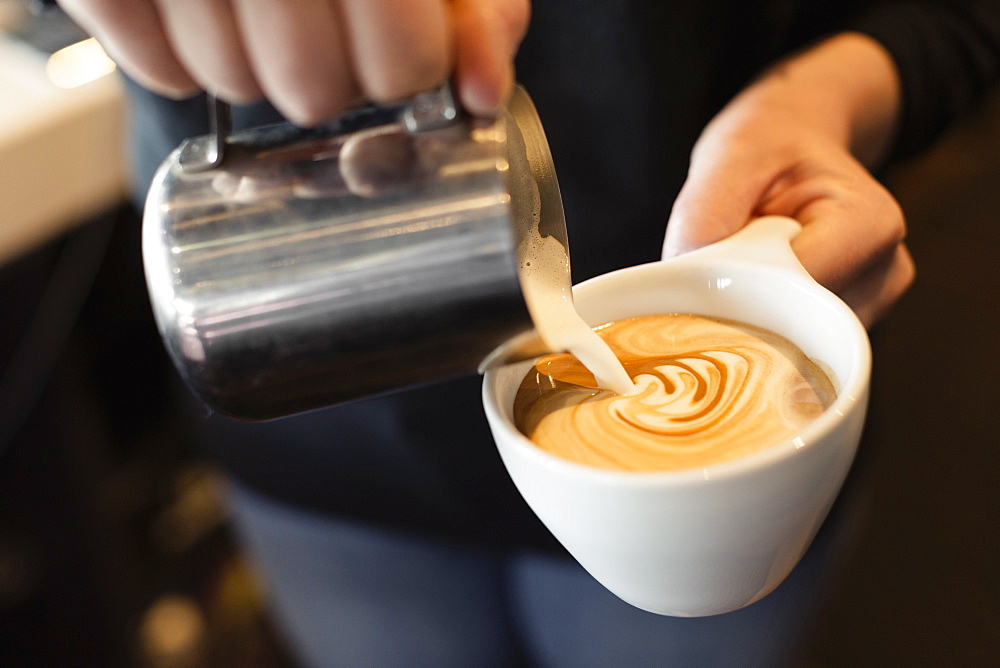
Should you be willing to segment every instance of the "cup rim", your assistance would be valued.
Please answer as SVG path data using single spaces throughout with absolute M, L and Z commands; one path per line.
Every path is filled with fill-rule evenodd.
M 855 347 L 857 357 L 847 378 L 838 378 L 840 385 L 836 399 L 824 412 L 796 434 L 750 454 L 700 467 L 654 471 L 637 471 L 600 468 L 568 460 L 543 450 L 517 429 L 501 402 L 493 379 L 502 369 L 490 369 L 485 373 L 482 392 L 484 409 L 491 422 L 499 421 L 513 431 L 515 438 L 508 441 L 522 455 L 558 473 L 601 485 L 611 484 L 636 488 L 653 487 L 669 484 L 675 486 L 704 484 L 748 474 L 767 467 L 827 437 L 840 421 L 852 411 L 866 409 L 871 369 L 871 346 L 867 331 L 851 308 L 832 292 L 819 284 L 802 269 L 794 269 L 735 258 L 713 260 L 724 266 L 752 265 L 755 271 L 763 271 L 797 284 L 811 293 L 812 297 L 845 317 L 845 342 Z M 589 283 L 637 272 L 647 272 L 656 267 L 683 262 L 688 256 L 682 256 L 669 261 L 657 261 L 616 270 L 585 281 L 575 288 L 585 292 Z M 519 363 L 527 367 L 529 361 Z

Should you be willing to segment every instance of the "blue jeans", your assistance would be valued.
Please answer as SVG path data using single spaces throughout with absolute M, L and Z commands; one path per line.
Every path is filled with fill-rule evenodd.
M 638 610 L 608 592 L 571 559 L 539 553 L 502 554 L 305 511 L 270 500 L 234 482 L 230 491 L 236 526 L 266 579 L 275 614 L 302 662 L 310 666 L 499 666 L 522 665 L 561 666 L 657 665 L 704 666 L 781 666 L 790 663 L 809 619 L 840 533 L 829 521 L 802 562 L 781 587 L 761 601 L 742 610 L 719 616 L 693 619 L 664 617 Z

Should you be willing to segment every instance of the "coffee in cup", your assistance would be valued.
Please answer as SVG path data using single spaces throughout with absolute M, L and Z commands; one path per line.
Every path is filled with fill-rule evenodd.
M 594 329 L 611 348 L 638 388 L 627 397 L 599 387 L 594 375 L 572 354 L 552 354 L 537 360 L 521 383 L 514 402 L 514 420 L 520 430 L 542 449 L 569 460 L 600 468 L 634 471 L 658 471 L 706 466 L 747 455 L 790 438 L 818 416 L 831 404 L 836 395 L 833 383 L 821 367 L 787 339 L 765 329 L 729 320 L 689 314 L 664 314 L 627 318 Z

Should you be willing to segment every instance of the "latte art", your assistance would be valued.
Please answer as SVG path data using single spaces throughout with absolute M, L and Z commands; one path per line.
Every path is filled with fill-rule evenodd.
M 523 381 L 513 406 L 518 427 L 540 447 L 564 458 L 602 468 L 630 470 L 664 470 L 697 467 L 731 459 L 777 444 L 820 415 L 836 396 L 833 384 L 823 371 L 787 340 L 771 332 L 740 323 L 690 315 L 643 316 L 612 323 L 596 330 L 617 354 L 639 391 L 626 397 L 599 389 L 591 374 L 572 355 L 550 355 L 540 359 Z

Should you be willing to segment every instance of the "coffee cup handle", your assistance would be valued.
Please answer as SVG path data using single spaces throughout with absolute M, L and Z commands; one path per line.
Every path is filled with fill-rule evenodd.
M 746 226 L 732 235 L 722 240 L 686 254 L 690 256 L 726 258 L 728 260 L 739 260 L 783 268 L 808 275 L 806 271 L 791 248 L 791 240 L 798 234 L 802 227 L 799 222 L 789 217 L 774 215 L 768 215 L 751 220 Z

